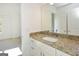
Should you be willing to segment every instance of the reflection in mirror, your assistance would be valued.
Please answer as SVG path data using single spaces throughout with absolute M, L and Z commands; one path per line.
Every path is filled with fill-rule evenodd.
M 79 3 L 54 3 L 53 5 L 49 5 L 52 7 L 50 7 L 51 11 L 51 28 L 52 32 L 60 33 L 65 34 L 74 35 L 78 35 L 79 37 L 79 26 L 78 28 L 79 22 Z

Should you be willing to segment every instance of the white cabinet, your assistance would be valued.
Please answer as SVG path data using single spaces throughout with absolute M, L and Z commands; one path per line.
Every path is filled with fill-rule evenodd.
M 32 41 L 31 46 L 31 56 L 71 56 L 63 52 L 52 47 L 41 42 L 34 39 L 31 39 L 31 43 Z
M 33 39 L 30 41 L 32 41 L 31 45 L 32 43 L 31 48 L 31 55 L 34 56 L 55 56 L 55 48 L 53 48 L 45 44 L 40 42 Z
M 56 56 L 70 56 L 70 55 L 61 51 L 56 49 Z
M 42 55 L 45 56 L 55 56 L 55 48 L 49 46 L 43 43 L 41 43 Z
M 42 53 L 39 45 L 37 44 L 40 42 L 33 39 L 32 41 L 31 39 L 31 56 L 42 56 Z
M 31 56 L 42 56 L 42 52 L 41 52 L 39 47 L 32 47 Z

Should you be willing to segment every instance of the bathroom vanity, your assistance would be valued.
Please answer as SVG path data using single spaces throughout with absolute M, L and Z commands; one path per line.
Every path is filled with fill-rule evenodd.
M 43 31 L 39 32 L 31 33 L 30 35 L 31 39 L 30 37 L 31 41 L 31 55 L 34 56 L 78 56 L 79 54 L 79 36 L 68 35 L 64 34 L 55 33 L 47 31 Z

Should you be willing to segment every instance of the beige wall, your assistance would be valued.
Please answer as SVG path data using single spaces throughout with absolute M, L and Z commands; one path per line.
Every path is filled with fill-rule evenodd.
M 30 39 L 29 35 L 32 31 L 33 32 L 41 31 L 41 8 L 40 10 L 41 6 L 40 8 L 41 4 L 37 4 L 33 3 L 35 4 L 21 4 L 21 25 L 22 29 L 21 27 L 22 37 L 22 49 L 23 55 L 30 55 Z
M 48 4 L 44 4 L 43 6 L 42 4 L 41 10 L 42 22 L 42 30 L 51 30 L 51 16 L 50 5 Z

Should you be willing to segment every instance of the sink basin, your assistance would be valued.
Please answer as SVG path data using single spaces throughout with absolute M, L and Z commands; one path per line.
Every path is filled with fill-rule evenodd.
M 55 42 L 59 39 L 52 37 L 43 37 L 43 41 L 44 40 L 52 42 Z

